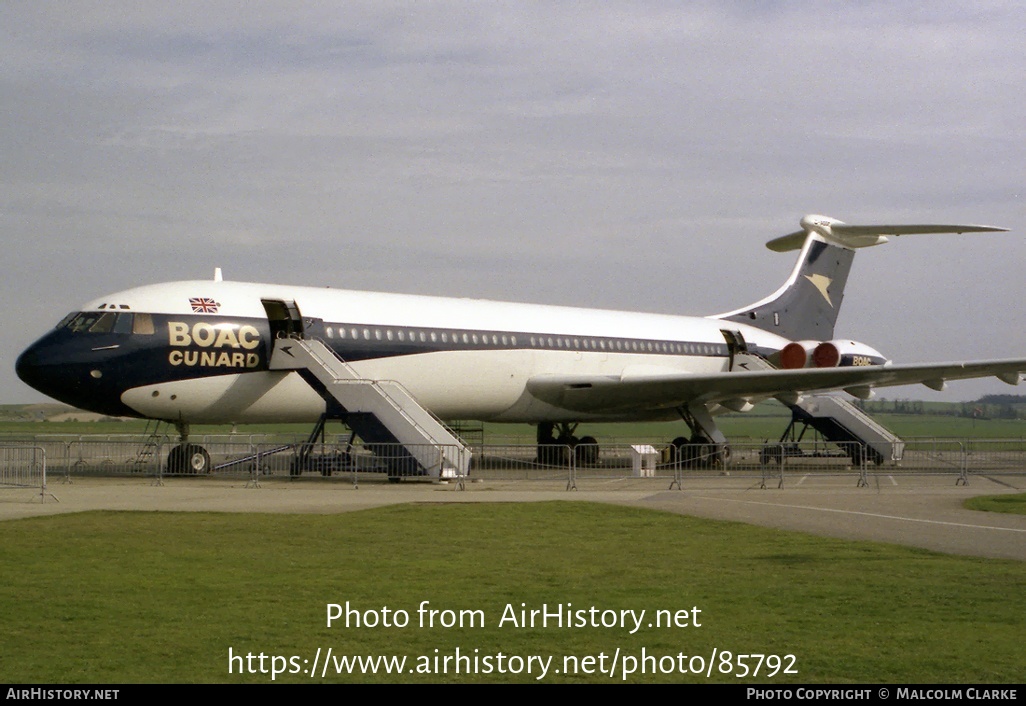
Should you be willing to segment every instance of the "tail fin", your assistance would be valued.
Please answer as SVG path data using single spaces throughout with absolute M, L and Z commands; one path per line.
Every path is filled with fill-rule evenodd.
M 850 225 L 824 216 L 808 215 L 801 219 L 802 230 L 768 241 L 767 248 L 780 252 L 802 249 L 795 267 L 783 286 L 765 299 L 740 309 L 711 317 L 752 325 L 793 340 L 829 340 L 834 338 L 834 329 L 856 248 L 867 247 L 888 242 L 888 235 L 1003 231 L 1007 229 L 985 226 L 965 225 Z

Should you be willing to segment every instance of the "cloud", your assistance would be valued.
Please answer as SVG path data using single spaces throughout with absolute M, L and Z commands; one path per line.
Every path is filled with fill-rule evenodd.
M 159 279 L 206 277 L 214 264 L 252 278 L 687 313 L 721 312 L 764 296 L 784 279 L 791 263 L 761 248 L 765 240 L 793 230 L 804 212 L 820 212 L 853 222 L 986 221 L 1023 233 L 1024 98 L 1019 87 L 1026 59 L 1018 48 L 1026 14 L 1016 3 L 956 4 L 680 3 L 341 3 L 110 3 L 9 3 L 0 8 L 0 95 L 6 119 L 0 138 L 0 230 L 10 263 L 2 285 L 18 340 L 3 344 L 5 360 L 74 305 L 104 292 Z M 939 236 L 905 240 L 859 256 L 841 320 L 854 334 L 900 360 L 994 357 L 1024 352 L 1018 270 L 1026 245 L 1020 236 L 966 240 Z M 0 393 L 13 402 L 31 396 L 8 368 L 0 371 Z M 919 333 L 909 341 L 906 324 L 914 314 Z M 41 272 L 63 285 L 55 290 L 40 282 Z

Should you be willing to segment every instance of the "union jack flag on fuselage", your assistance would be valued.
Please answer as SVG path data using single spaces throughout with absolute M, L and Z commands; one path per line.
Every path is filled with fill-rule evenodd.
M 193 312 L 198 313 L 217 313 L 220 304 L 213 299 L 208 297 L 196 297 L 189 299 Z

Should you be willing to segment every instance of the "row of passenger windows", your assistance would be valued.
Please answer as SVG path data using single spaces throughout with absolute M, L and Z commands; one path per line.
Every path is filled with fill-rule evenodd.
M 445 346 L 483 346 L 491 348 L 515 348 L 522 347 L 587 351 L 611 351 L 725 356 L 728 352 L 725 345 L 700 343 L 583 337 L 547 336 L 520 334 L 447 331 L 438 330 L 329 326 L 324 330 L 328 339 L 348 339 L 358 341 L 388 341 L 404 343 L 441 344 Z M 56 328 L 67 328 L 75 333 L 113 333 L 154 334 L 154 324 L 150 313 L 106 312 L 73 312 L 60 322 Z
M 448 345 L 465 345 L 514 348 L 523 347 L 588 351 L 619 351 L 628 352 L 707 355 L 727 355 L 726 345 L 628 339 L 528 335 L 524 334 L 490 333 L 358 327 L 327 326 L 324 334 L 330 339 L 347 339 L 357 341 L 389 341 L 405 343 L 428 343 Z

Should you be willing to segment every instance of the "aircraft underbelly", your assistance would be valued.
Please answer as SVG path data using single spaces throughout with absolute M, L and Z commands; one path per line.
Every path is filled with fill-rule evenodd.
M 607 415 L 590 415 L 577 411 L 561 410 L 533 397 L 526 390 L 527 381 L 537 374 L 587 374 L 621 376 L 637 370 L 696 372 L 722 369 L 724 358 L 689 357 L 568 351 L 527 351 L 476 352 L 472 351 L 442 352 L 352 362 L 352 366 L 365 379 L 400 381 L 420 404 L 442 419 L 469 419 L 526 422 L 560 419 L 606 419 Z M 181 380 L 137 387 L 123 393 L 122 402 L 146 417 L 181 420 L 193 423 L 274 423 L 315 421 L 325 408 L 322 398 L 295 372 L 254 372 Z M 663 418 L 668 414 L 665 410 L 639 410 L 628 418 Z
M 132 388 L 122 394 L 122 402 L 146 417 L 198 423 L 276 423 L 316 421 L 324 409 L 324 402 L 316 392 L 295 373 L 279 372 L 256 372 L 187 379 Z

